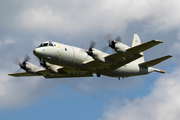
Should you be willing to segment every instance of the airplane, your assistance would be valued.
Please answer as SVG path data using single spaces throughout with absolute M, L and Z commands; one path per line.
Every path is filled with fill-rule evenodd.
M 114 40 L 111 39 L 111 35 L 107 35 L 106 37 L 109 44 L 108 48 L 109 47 L 116 51 L 112 54 L 108 54 L 104 52 L 94 48 L 96 42 L 92 42 L 88 50 L 68 45 L 50 41 L 42 42 L 39 47 L 38 47 L 33 50 L 33 54 L 39 59 L 40 63 L 45 69 L 42 68 L 29 62 L 29 56 L 26 56 L 25 60 L 21 63 L 17 58 L 16 62 L 22 69 L 27 72 L 15 73 L 9 74 L 10 76 L 19 77 L 42 76 L 46 78 L 61 78 L 84 77 L 93 77 L 93 74 L 96 74 L 98 78 L 102 75 L 110 77 L 117 77 L 118 79 L 132 76 L 145 75 L 150 73 L 154 71 L 161 73 L 165 73 L 165 71 L 151 67 L 163 61 L 172 57 L 173 56 L 169 55 L 152 60 L 148 61 L 144 61 L 143 51 L 148 49 L 163 42 L 159 40 L 152 40 L 148 42 L 141 44 L 140 37 L 136 34 L 134 34 L 131 47 L 128 46 L 122 43 L 121 39 L 119 36 Z

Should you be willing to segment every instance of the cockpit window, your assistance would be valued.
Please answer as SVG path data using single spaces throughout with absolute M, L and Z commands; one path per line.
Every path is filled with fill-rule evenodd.
M 50 40 L 49 42 L 49 46 L 53 46 L 52 42 Z
M 42 47 L 44 45 L 42 44 L 41 43 L 39 47 Z
M 43 47 L 48 46 L 48 43 L 44 43 L 43 46 Z
M 53 44 L 50 40 L 49 42 L 47 42 L 40 44 L 39 48 L 40 47 L 51 46 L 53 47 Z

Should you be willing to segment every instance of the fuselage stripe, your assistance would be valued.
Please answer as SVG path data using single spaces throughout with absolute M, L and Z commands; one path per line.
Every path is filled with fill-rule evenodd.
M 75 52 L 73 47 L 71 45 L 71 47 L 73 51 L 73 55 L 72 62 L 71 61 L 70 66 L 73 62 L 75 57 Z

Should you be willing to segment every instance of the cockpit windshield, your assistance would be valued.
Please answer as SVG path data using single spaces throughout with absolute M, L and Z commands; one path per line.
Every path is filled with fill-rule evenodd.
M 48 46 L 48 43 L 44 43 L 43 46 L 43 47 Z
M 38 47 L 44 47 L 49 46 L 53 47 L 53 44 L 50 40 L 49 42 L 45 42 L 39 45 L 41 46 Z
M 42 47 L 43 46 L 43 42 L 42 45 L 41 43 L 39 47 Z
M 49 46 L 53 46 L 52 42 L 50 40 L 49 42 Z

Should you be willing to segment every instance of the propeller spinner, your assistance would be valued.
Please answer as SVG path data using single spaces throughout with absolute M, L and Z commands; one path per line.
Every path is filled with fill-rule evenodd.
M 113 50 L 115 47 L 116 42 L 122 42 L 120 36 L 119 36 L 114 40 L 111 39 L 111 35 L 109 33 L 106 37 L 107 40 L 109 44 L 110 45 L 102 48 L 103 51 L 107 51 L 110 46 Z
M 20 66 L 20 68 L 25 70 L 26 68 L 26 64 L 30 59 L 30 58 L 27 54 L 23 62 L 21 63 L 18 57 L 17 59 L 16 59 L 14 63 Z
M 47 66 L 45 60 L 44 62 L 42 58 L 40 58 L 39 61 L 40 61 L 40 65 L 46 68 Z
M 93 56 L 93 51 L 92 47 L 93 49 L 96 43 L 93 41 L 92 40 L 89 48 L 90 49 L 85 52 L 90 56 Z

